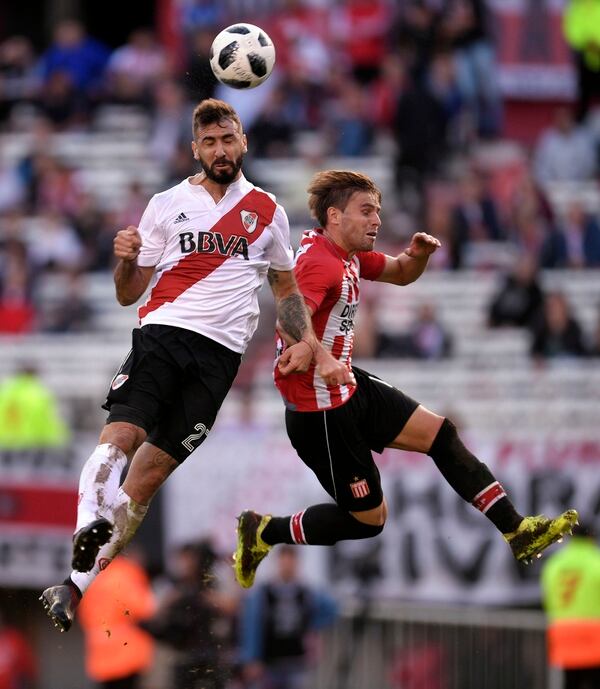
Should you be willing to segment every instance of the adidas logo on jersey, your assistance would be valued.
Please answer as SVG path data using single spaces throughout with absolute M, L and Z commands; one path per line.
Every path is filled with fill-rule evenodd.
M 174 221 L 174 224 L 176 224 L 187 221 L 189 219 L 184 212 L 181 212 Z

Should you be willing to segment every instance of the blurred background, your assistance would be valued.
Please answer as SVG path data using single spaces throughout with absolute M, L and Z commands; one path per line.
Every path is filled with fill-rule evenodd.
M 196 171 L 190 152 L 192 108 L 200 99 L 215 95 L 235 105 L 249 138 L 246 177 L 275 194 L 291 218 L 293 245 L 311 224 L 306 207 L 306 182 L 320 168 L 348 168 L 370 174 L 384 192 L 379 250 L 398 254 L 417 230 L 429 231 L 443 242 L 421 280 L 405 288 L 365 282 L 356 331 L 355 361 L 459 425 L 469 445 L 507 487 L 519 512 L 536 515 L 576 507 L 593 532 L 600 510 L 600 0 L 158 0 L 141 3 L 24 0 L 0 5 L 0 689 L 89 689 L 95 686 L 155 689 L 560 689 L 564 677 L 549 663 L 540 576 L 545 558 L 528 568 L 517 564 L 491 524 L 452 492 L 426 456 L 386 451 L 378 460 L 391 513 L 383 535 L 370 541 L 273 554 L 262 567 L 251 595 L 236 589 L 229 565 L 236 516 L 244 507 L 286 515 L 325 497 L 314 478 L 296 457 L 284 432 L 282 404 L 272 384 L 274 310 L 269 289 L 263 291 L 261 324 L 209 440 L 169 479 L 122 564 L 124 574 L 91 604 L 68 635 L 59 635 L 45 617 L 36 597 L 68 574 L 79 470 L 95 445 L 105 416 L 100 407 L 111 378 L 128 350 L 137 309 L 117 306 L 112 279 L 112 240 L 116 230 L 137 223 L 150 196 Z M 255 91 L 238 92 L 216 84 L 207 62 L 212 39 L 220 29 L 238 20 L 258 24 L 274 39 L 278 59 L 272 76 Z M 133 665 L 123 669 L 103 645 L 125 618 L 141 636 Z M 126 612 L 107 610 L 115 589 Z M 139 685 L 119 683 L 122 672 L 141 676 Z M 587 608 L 600 621 L 600 602 Z M 599 654 L 585 665 L 600 666 Z

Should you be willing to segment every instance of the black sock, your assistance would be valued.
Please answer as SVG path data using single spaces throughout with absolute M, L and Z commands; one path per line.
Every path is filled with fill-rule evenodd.
M 453 423 L 445 419 L 428 453 L 432 458 L 443 476 L 457 493 L 466 501 L 471 503 L 484 514 L 503 534 L 515 531 L 523 518 L 515 509 L 501 485 L 495 478 L 487 466 L 479 460 L 464 446 Z
M 334 504 L 318 504 L 310 507 L 293 515 L 284 517 L 273 517 L 263 531 L 261 537 L 268 545 L 274 545 L 279 543 L 321 545 L 332 545 L 341 540 L 354 540 L 372 537 L 380 533 L 383 529 L 383 525 L 376 526 L 363 523 L 354 518 L 351 514 Z

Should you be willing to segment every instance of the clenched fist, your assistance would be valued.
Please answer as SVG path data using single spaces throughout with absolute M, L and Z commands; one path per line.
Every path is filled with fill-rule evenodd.
M 130 225 L 124 230 L 118 231 L 113 243 L 114 245 L 114 255 L 119 259 L 126 261 L 134 261 L 138 255 L 142 245 L 141 236 L 135 226 Z
M 441 245 L 438 239 L 424 232 L 418 232 L 413 235 L 410 245 L 404 253 L 413 258 L 425 258 L 437 250 Z

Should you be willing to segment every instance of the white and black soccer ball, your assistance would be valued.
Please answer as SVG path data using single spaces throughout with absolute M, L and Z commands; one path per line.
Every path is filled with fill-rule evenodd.
M 237 23 L 222 30 L 215 38 L 212 44 L 210 55 L 210 64 L 215 77 L 222 83 L 235 89 L 248 89 L 255 88 L 266 80 L 271 73 L 275 62 L 275 50 L 273 42 L 265 31 L 255 25 L 247 23 Z

